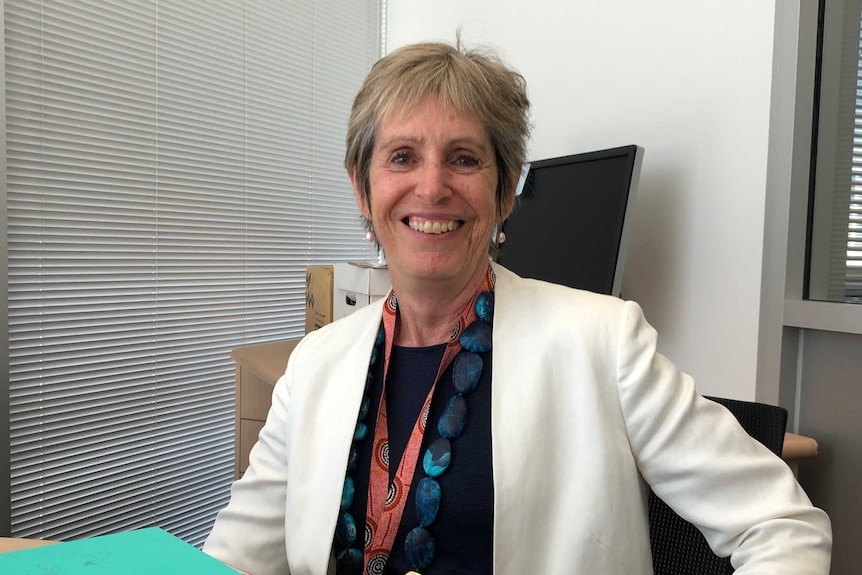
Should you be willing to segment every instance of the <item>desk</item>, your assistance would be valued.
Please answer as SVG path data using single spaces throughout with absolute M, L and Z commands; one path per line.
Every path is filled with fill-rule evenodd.
M 0 553 L 15 551 L 36 547 L 55 544 L 59 542 L 56 541 L 51 541 L 30 539 L 10 538 L 6 538 L 0 537 Z
M 58 573 L 57 562 L 72 563 L 71 571 L 77 573 L 84 571 L 91 572 L 86 561 L 96 553 L 102 562 L 93 564 L 93 573 L 106 573 L 105 565 L 109 564 L 110 572 L 119 575 L 128 571 L 130 561 L 147 561 L 150 556 L 161 561 L 152 565 L 154 573 L 198 573 L 201 568 L 207 573 L 247 573 L 224 567 L 214 568 L 213 564 L 221 566 L 220 562 L 206 555 L 189 545 L 160 530 L 159 539 L 155 539 L 145 533 L 154 529 L 143 529 L 136 532 L 121 533 L 83 540 L 69 542 L 56 550 L 67 552 L 59 558 L 56 554 L 44 555 L 33 564 L 43 568 L 40 573 Z M 0 537 L 0 554 L 63 543 L 59 541 Z M 136 538 L 134 543 L 117 544 L 118 537 L 128 541 L 130 537 Z M 129 546 L 143 543 L 145 547 L 137 548 Z M 104 545 L 108 539 L 114 539 L 112 545 Z M 64 568 L 60 567 L 60 572 L 67 572 Z M 14 562 L 15 558 L 7 557 Z M 178 570 L 172 569 L 176 565 Z
M 815 457 L 818 452 L 818 443 L 812 438 L 791 433 L 786 433 L 781 457 L 788 464 L 795 475 L 798 476 L 798 464 L 800 460 Z

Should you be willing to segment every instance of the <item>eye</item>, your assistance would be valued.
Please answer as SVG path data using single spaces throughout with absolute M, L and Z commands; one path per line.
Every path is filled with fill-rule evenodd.
M 466 168 L 474 168 L 480 165 L 480 162 L 478 158 L 471 154 L 462 152 L 457 154 L 454 159 L 454 163 L 459 167 Z
M 391 165 L 398 166 L 406 166 L 410 164 L 411 158 L 410 154 L 405 150 L 398 150 L 392 154 L 389 161 Z

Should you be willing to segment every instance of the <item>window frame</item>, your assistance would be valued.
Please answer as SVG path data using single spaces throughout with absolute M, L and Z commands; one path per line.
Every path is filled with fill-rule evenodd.
M 788 0 L 776 3 L 770 117 L 760 314 L 757 361 L 756 400 L 781 405 L 789 409 L 788 431 L 798 431 L 799 390 L 801 383 L 799 365 L 805 330 L 820 330 L 862 335 L 862 305 L 846 303 L 813 301 L 804 298 L 806 249 L 810 178 L 818 15 L 818 2 L 809 0 Z

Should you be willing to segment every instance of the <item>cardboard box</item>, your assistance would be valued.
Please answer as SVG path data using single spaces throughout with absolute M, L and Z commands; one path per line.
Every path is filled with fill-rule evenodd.
M 347 263 L 335 264 L 334 268 L 335 284 L 333 308 L 333 321 L 340 319 L 380 298 L 385 297 L 391 288 L 390 276 L 387 267 L 376 264 L 369 264 L 351 262 Z
M 333 281 L 334 271 L 332 265 L 312 265 L 307 267 L 306 276 L 306 303 L 305 334 L 313 331 L 333 321 Z

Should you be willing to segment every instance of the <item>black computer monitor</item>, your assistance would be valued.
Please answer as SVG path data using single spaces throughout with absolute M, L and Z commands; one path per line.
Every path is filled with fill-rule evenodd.
M 643 148 L 635 145 L 531 162 L 511 215 L 502 225 L 506 238 L 497 261 L 519 275 L 619 297 L 634 198 L 639 178 Z

